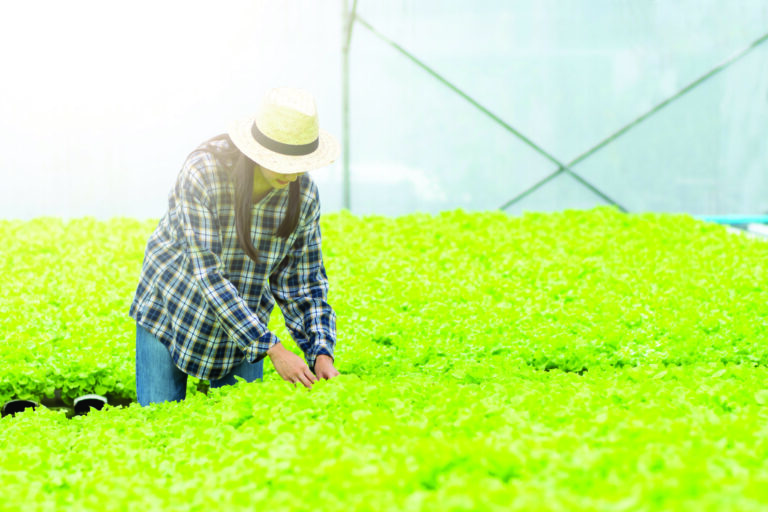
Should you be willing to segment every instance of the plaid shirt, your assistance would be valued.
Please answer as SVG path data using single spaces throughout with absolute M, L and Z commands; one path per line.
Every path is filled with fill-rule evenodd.
M 317 187 L 307 174 L 300 176 L 301 212 L 296 230 L 286 240 L 274 234 L 288 209 L 288 188 L 272 190 L 253 206 L 251 238 L 261 260 L 255 264 L 238 245 L 235 223 L 234 184 L 211 153 L 196 150 L 185 162 L 169 195 L 169 208 L 148 240 L 139 283 L 128 314 L 158 338 L 168 348 L 175 365 L 187 374 L 203 379 L 215 380 L 223 377 L 244 360 L 254 363 L 264 358 L 267 350 L 280 341 L 267 327 L 275 301 L 280 305 L 288 328 L 312 371 L 318 354 L 326 354 L 332 357 L 336 338 L 335 313 L 327 302 L 328 281 L 321 254 L 320 209 Z

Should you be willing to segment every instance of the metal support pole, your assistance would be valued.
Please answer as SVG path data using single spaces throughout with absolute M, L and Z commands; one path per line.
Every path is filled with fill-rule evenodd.
M 354 1 L 350 12 L 348 5 L 348 0 L 342 0 L 343 13 L 342 56 L 342 167 L 342 209 L 351 210 L 350 177 L 350 147 L 349 143 L 350 137 L 349 104 L 349 59 L 351 35 L 354 22 L 355 21 L 357 0 Z

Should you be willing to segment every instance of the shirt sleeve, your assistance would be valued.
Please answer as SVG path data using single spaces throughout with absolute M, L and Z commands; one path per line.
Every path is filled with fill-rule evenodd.
M 325 354 L 333 358 L 336 338 L 336 318 L 335 313 L 327 301 L 328 279 L 322 259 L 321 244 L 321 234 L 319 222 L 320 210 L 316 187 L 312 186 L 312 197 L 306 222 L 287 255 L 270 278 L 271 291 L 282 311 L 288 328 L 297 344 L 304 353 L 309 368 L 313 371 L 317 355 Z
M 213 212 L 215 203 L 212 197 L 213 186 L 207 185 L 206 174 L 211 174 L 209 166 L 216 166 L 214 161 L 206 162 L 203 157 L 188 164 L 182 173 L 178 193 L 178 217 L 184 254 L 191 264 L 194 281 L 205 300 L 229 337 L 245 352 L 247 360 L 252 363 L 265 357 L 267 350 L 280 341 L 260 320 L 256 313 L 251 310 L 247 303 L 239 294 L 235 286 L 222 275 L 221 246 L 217 219 Z

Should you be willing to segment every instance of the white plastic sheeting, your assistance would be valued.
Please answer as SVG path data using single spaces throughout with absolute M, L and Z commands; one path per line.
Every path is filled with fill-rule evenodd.
M 544 0 L 539 2 L 412 0 L 379 2 L 358 0 L 358 13 L 362 18 L 537 145 L 553 159 L 544 157 L 357 22 L 351 41 L 351 206 L 354 213 L 399 214 L 460 208 L 478 210 L 495 209 L 558 169 L 551 159 L 566 164 L 752 43 L 768 30 L 768 4 L 762 0 L 653 2 Z M 128 3 L 42 0 L 0 7 L 0 45 L 3 56 L 3 78 L 0 83 L 0 218 L 26 218 L 44 215 L 160 217 L 165 209 L 168 191 L 186 154 L 200 141 L 224 131 L 229 120 L 252 112 L 263 90 L 280 84 L 310 88 L 317 94 L 321 124 L 341 138 L 341 80 L 342 2 L 337 0 L 277 2 L 242 0 L 221 2 L 140 0 Z M 697 86 L 571 169 L 631 211 L 681 211 L 696 214 L 768 213 L 768 42 Z M 506 211 L 585 208 L 606 202 L 564 173 Z M 341 209 L 341 164 L 315 172 L 325 212 Z

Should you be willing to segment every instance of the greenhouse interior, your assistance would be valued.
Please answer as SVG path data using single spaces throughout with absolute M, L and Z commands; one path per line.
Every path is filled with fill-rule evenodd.
M 5 6 L 0 21 L 5 66 L 0 105 L 0 235 L 0 362 L 0 510 L 132 510 L 525 511 L 768 510 L 768 4 L 763 0 L 465 2 L 426 0 L 165 1 L 124 3 L 42 0 Z

